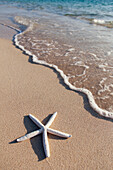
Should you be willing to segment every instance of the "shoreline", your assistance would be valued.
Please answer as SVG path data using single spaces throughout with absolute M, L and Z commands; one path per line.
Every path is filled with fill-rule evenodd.
M 8 31 L 9 35 L 13 37 L 13 39 L 15 46 L 21 50 L 27 55 L 31 56 L 32 58 L 33 63 L 42 65 L 46 66 L 50 68 L 52 68 L 58 72 L 63 79 L 65 85 L 66 84 L 70 89 L 71 90 L 72 90 L 79 93 L 79 92 L 85 94 L 87 97 L 91 108 L 99 114 L 99 115 L 104 117 L 108 119 L 113 119 L 113 113 L 112 111 L 108 111 L 108 110 L 101 107 L 97 104 L 94 98 L 94 96 L 91 91 L 86 88 L 83 88 L 77 87 L 73 85 L 69 82 L 68 76 L 66 76 L 64 72 L 60 69 L 59 69 L 57 65 L 51 64 L 50 64 L 47 62 L 43 60 L 38 59 L 36 55 L 32 54 L 32 52 L 28 50 L 22 45 L 21 46 L 18 40 L 18 36 L 23 34 L 30 30 L 33 26 L 32 24 L 28 25 L 26 23 L 26 29 L 23 31 L 19 30 L 21 29 L 16 28 L 13 26 L 8 25 L 6 24 L 0 23 L 2 27 L 3 25 L 6 30 L 8 29 L 5 28 L 9 28 L 11 30 L 9 31 Z M 4 38 L 10 39 L 12 40 L 11 38 L 7 37 L 7 34 Z M 23 23 L 19 23 L 22 25 L 25 25 Z M 1 35 L 0 33 L 0 37 L 2 37 Z M 18 24 L 18 19 L 17 22 Z
M 94 96 L 91 91 L 86 88 L 79 88 L 75 86 L 70 83 L 68 78 L 63 71 L 64 70 L 59 69 L 57 65 L 51 64 L 50 64 L 47 62 L 43 60 L 37 59 L 39 58 L 30 51 L 25 48 L 24 47 L 24 46 L 20 44 L 18 40 L 18 36 L 23 34 L 30 30 L 33 26 L 33 24 L 26 24 L 27 27 L 23 32 L 19 31 L 14 37 L 14 42 L 16 46 L 17 47 L 19 48 L 27 54 L 27 55 L 32 56 L 33 63 L 37 64 L 41 64 L 42 65 L 47 66 L 56 70 L 60 75 L 63 79 L 65 84 L 71 89 L 69 90 L 72 90 L 76 92 L 76 91 L 82 93 L 83 93 L 87 96 L 88 100 L 89 103 L 91 108 L 99 114 L 104 117 L 108 118 L 113 119 L 113 112 L 111 112 L 105 109 L 103 109 L 100 107 L 99 107 L 94 98 Z M 24 21 L 23 23 L 19 23 L 21 24 L 24 25 Z M 19 22 L 17 19 L 18 24 Z
M 112 129 L 113 120 L 108 121 L 98 116 L 98 118 L 96 117 L 94 112 L 92 112 L 88 106 L 87 101 L 83 101 L 83 97 L 73 91 L 66 89 L 58 79 L 58 74 L 54 74 L 52 69 L 50 69 L 47 67 L 36 64 L 29 62 L 30 58 L 29 56 L 23 54 L 19 49 L 15 48 L 11 40 L 0 39 L 0 53 L 1 73 L 0 78 L 1 82 L 0 87 L 1 91 L 0 100 L 1 107 L 0 111 L 1 137 L 1 144 L 0 146 L 1 154 L 0 158 L 1 162 L 1 169 L 38 169 L 36 168 L 43 169 L 86 169 L 112 169 L 112 160 L 113 154 L 111 148 L 113 147 L 112 140 L 113 136 Z M 35 116 L 41 121 L 46 122 L 48 119 L 48 115 L 53 114 L 56 110 L 58 114 L 54 122 L 51 127 L 58 130 L 72 134 L 72 138 L 64 140 L 56 137 L 52 135 L 47 135 L 49 136 L 49 140 L 51 156 L 49 159 L 45 159 L 43 149 L 41 136 L 38 136 L 24 142 L 18 143 L 13 143 L 14 140 L 23 135 L 36 129 L 36 127 L 27 116 L 31 113 Z M 87 110 L 84 108 L 86 106 Z

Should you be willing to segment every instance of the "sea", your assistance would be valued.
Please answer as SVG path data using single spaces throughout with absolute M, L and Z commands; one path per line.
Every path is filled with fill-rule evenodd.
M 47 65 L 56 69 L 61 75 L 64 79 L 64 81 L 71 88 L 78 91 L 85 92 L 88 97 L 90 105 L 98 112 L 103 115 L 113 115 L 113 1 L 111 0 L 0 0 L 0 25 L 8 26 L 9 28 L 17 30 L 17 35 L 15 39 L 15 44 L 27 53 L 35 58 L 33 62 L 39 62 L 41 64 Z

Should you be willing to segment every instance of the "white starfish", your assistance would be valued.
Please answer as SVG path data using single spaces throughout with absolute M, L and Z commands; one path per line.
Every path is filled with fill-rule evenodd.
M 55 112 L 51 117 L 45 126 L 36 118 L 32 115 L 30 113 L 29 116 L 34 123 L 39 127 L 40 127 L 40 129 L 25 135 L 26 136 L 23 136 L 17 139 L 17 142 L 19 142 L 23 141 L 27 139 L 29 139 L 33 137 L 42 133 L 43 133 L 43 144 L 45 155 L 46 157 L 50 157 L 49 142 L 48 144 L 47 132 L 54 135 L 66 138 L 72 137 L 70 136 L 73 136 L 66 133 L 61 132 L 53 129 L 49 128 L 52 123 L 54 120 L 57 114 L 57 112 Z

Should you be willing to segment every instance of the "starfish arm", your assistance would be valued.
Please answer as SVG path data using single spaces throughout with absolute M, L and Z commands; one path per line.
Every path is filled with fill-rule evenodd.
M 58 136 L 66 138 L 72 137 L 72 135 L 62 132 L 60 132 L 60 131 L 49 128 L 48 127 L 47 131 L 52 134 Z
M 43 134 L 43 144 L 45 155 L 46 157 L 50 157 L 50 153 L 48 140 L 47 135 L 47 129 L 44 129 Z
M 54 120 L 57 114 L 57 112 L 55 112 L 51 117 L 47 123 L 46 126 L 47 128 L 50 127 L 50 126 Z
M 37 118 L 30 114 L 29 115 L 29 116 L 34 123 L 39 127 L 41 128 L 45 126 L 37 119 Z
M 26 134 L 26 135 L 21 137 L 17 139 L 17 142 L 20 142 L 31 138 L 35 136 L 40 134 L 41 132 L 42 134 L 42 129 L 38 129 L 40 130 L 37 130 L 28 134 Z

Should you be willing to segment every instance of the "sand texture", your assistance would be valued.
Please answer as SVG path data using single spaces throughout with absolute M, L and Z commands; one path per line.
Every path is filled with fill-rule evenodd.
M 10 40 L 0 39 L 0 170 L 47 170 L 47 169 L 54 170 L 94 170 L 96 169 L 109 170 L 113 169 L 113 121 L 109 119 L 104 119 L 94 112 L 90 107 L 85 96 L 70 90 L 64 85 L 62 80 L 58 74 L 54 70 L 31 62 L 31 57 L 23 54 L 21 50 L 17 49 Z M 42 123 L 46 123 L 50 117 L 56 110 L 58 114 L 50 128 L 59 130 L 71 134 L 73 138 L 65 139 L 48 134 L 51 157 L 46 159 L 44 153 L 41 135 L 20 143 L 15 143 L 14 140 L 24 135 L 37 129 L 37 126 L 29 119 L 28 114 L 32 114 L 39 119 Z
M 3 25 L 0 23 L 0 38 L 2 38 L 3 40 L 3 38 L 12 40 L 14 35 L 17 33 L 15 30 Z M 7 23 L 6 24 L 7 26 Z M 10 24 L 9 23 L 9 25 L 10 25 Z

